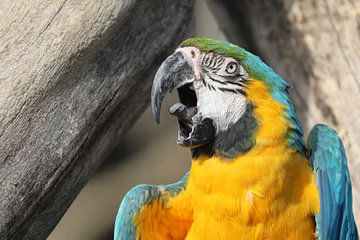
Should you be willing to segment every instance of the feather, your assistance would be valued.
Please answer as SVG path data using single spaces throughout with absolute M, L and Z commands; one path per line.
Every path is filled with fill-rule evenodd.
M 136 240 L 136 226 L 134 226 L 133 221 L 134 216 L 139 213 L 140 210 L 144 205 L 149 204 L 151 205 L 154 201 L 159 201 L 159 197 L 161 200 L 166 202 L 168 196 L 173 197 L 184 189 L 188 178 L 189 172 L 178 182 L 173 184 L 162 186 L 153 185 L 145 184 L 138 185 L 131 189 L 125 196 L 120 205 L 119 210 L 116 217 L 114 233 L 114 240 Z
M 311 131 L 308 140 L 308 144 L 311 164 L 316 176 L 320 197 L 320 213 L 315 216 L 317 234 L 320 240 L 333 240 L 342 239 L 347 240 L 358 239 L 358 234 L 354 219 L 352 207 L 352 201 L 351 184 L 344 147 L 336 132 L 325 125 L 317 124 Z

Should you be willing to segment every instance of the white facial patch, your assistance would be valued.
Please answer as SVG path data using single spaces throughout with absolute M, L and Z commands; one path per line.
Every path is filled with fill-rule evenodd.
M 197 95 L 198 103 L 197 101 L 198 110 L 201 114 L 202 119 L 209 118 L 213 120 L 216 128 L 217 133 L 220 131 L 224 131 L 228 129 L 229 125 L 236 123 L 244 114 L 246 110 L 246 100 L 244 96 L 240 94 L 231 92 L 227 92 L 217 91 L 210 90 L 204 86 L 199 87 L 195 87 L 195 91 Z

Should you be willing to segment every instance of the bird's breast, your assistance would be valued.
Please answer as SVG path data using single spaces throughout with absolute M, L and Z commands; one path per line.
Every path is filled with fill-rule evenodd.
M 225 161 L 219 158 L 201 159 L 193 162 L 187 188 L 191 195 L 194 214 L 193 223 L 186 239 L 240 239 L 257 239 L 314 239 L 314 223 L 313 216 L 318 207 L 317 190 L 312 172 L 305 158 L 292 153 L 286 153 L 282 156 L 276 155 L 272 156 L 268 155 L 255 156 L 251 154 L 232 161 Z

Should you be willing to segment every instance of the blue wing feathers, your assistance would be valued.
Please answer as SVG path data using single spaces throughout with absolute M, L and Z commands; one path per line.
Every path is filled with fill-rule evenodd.
M 345 151 L 342 143 L 336 132 L 325 125 L 317 124 L 311 131 L 308 140 L 308 145 L 310 152 L 310 161 L 316 177 L 320 196 L 320 213 L 315 217 L 316 223 L 316 230 L 320 240 L 347 240 L 358 239 L 358 235 L 354 219 L 352 207 L 352 199 L 350 175 L 348 169 Z
M 176 183 L 163 186 L 152 185 L 144 184 L 138 185 L 133 188 L 126 194 L 121 203 L 116 217 L 114 233 L 114 240 L 136 240 L 136 226 L 133 225 L 133 218 L 134 214 L 138 213 L 143 205 L 149 203 L 154 200 L 158 199 L 158 197 L 162 197 L 162 192 L 163 190 L 173 196 L 177 194 L 185 188 L 189 172 L 180 181 Z
M 138 185 L 130 190 L 125 196 L 119 208 L 115 223 L 114 238 L 116 240 L 121 240 L 125 239 L 134 240 L 136 239 L 136 229 L 132 222 L 132 218 L 133 214 L 139 212 L 142 205 L 146 202 L 150 195 L 153 191 L 154 186 L 148 185 Z

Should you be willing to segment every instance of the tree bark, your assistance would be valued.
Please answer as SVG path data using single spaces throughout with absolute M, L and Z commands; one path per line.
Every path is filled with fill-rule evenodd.
M 82 187 L 115 145 L 119 137 L 128 130 L 149 102 L 152 77 L 157 66 L 182 39 L 188 28 L 191 17 L 193 0 L 158 1 L 154 0 L 106 0 L 102 1 L 78 0 L 31 1 L 11 0 L 1 0 L 0 5 L 0 146 L 0 239 L 42 239 L 46 238 Z
M 276 0 L 267 1 L 255 0 L 232 1 L 228 0 L 208 0 L 213 11 L 218 18 L 221 26 L 231 41 L 239 43 L 238 39 L 245 39 L 244 44 L 248 46 L 249 50 L 259 55 L 285 79 L 293 86 L 291 96 L 307 132 L 315 123 L 324 122 L 335 128 L 343 139 L 347 154 L 352 179 L 354 200 L 353 206 L 358 226 L 360 225 L 360 158 L 360 110 L 359 106 L 360 100 L 360 2 L 349 0 L 340 1 L 330 0 L 310 0 L 298 1 Z

